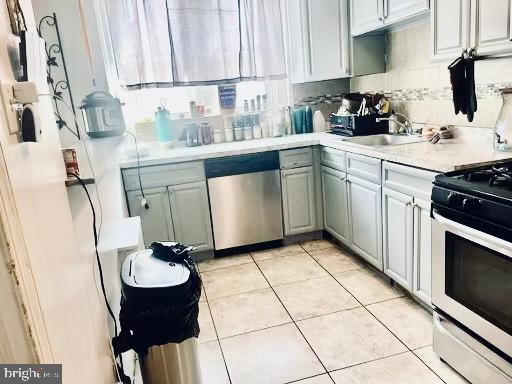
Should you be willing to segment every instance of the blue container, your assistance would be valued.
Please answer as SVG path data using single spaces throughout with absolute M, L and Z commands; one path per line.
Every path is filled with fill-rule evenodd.
M 172 124 L 170 118 L 170 112 L 164 107 L 158 107 L 158 108 L 155 114 L 155 123 L 156 127 L 157 139 L 160 142 L 168 142 L 173 140 Z

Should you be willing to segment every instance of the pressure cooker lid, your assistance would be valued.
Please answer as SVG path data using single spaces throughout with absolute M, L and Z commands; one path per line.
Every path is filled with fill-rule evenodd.
M 183 264 L 171 263 L 158 259 L 153 256 L 153 251 L 149 249 L 130 254 L 123 263 L 121 271 L 121 278 L 124 283 L 135 288 L 165 288 L 180 285 L 186 282 L 190 276 L 190 272 Z
M 110 93 L 102 91 L 97 91 L 89 94 L 85 96 L 85 97 L 82 101 L 81 108 L 88 109 L 86 108 L 113 106 L 120 105 L 120 101 L 118 98 L 114 98 Z

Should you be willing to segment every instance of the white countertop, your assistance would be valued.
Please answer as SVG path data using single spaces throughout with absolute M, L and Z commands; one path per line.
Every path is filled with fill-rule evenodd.
M 146 166 L 200 160 L 211 158 L 228 156 L 317 145 L 333 148 L 412 166 L 440 172 L 444 172 L 478 166 L 504 159 L 512 159 L 512 152 L 502 152 L 494 150 L 492 146 L 492 130 L 480 130 L 485 133 L 485 137 L 460 138 L 444 140 L 437 144 L 425 142 L 378 147 L 368 147 L 351 144 L 344 142 L 344 137 L 324 132 L 287 136 L 275 138 L 268 138 L 192 147 L 185 147 L 181 142 L 179 147 L 163 150 L 159 149 L 157 145 L 153 145 L 149 155 L 140 158 L 140 166 Z M 125 158 L 120 161 L 120 168 L 131 168 L 137 166 L 137 158 Z

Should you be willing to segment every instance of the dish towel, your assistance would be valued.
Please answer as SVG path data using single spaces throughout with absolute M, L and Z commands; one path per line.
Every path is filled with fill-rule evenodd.
M 466 57 L 463 55 L 450 64 L 448 68 L 450 75 L 450 79 L 452 87 L 454 108 L 455 114 L 461 112 L 467 116 L 469 122 L 472 122 L 474 118 L 474 114 L 477 110 L 477 103 L 475 87 L 474 68 L 474 63 L 475 59 L 472 57 Z

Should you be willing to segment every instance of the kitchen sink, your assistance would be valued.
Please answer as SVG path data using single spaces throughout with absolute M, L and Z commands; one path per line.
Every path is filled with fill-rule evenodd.
M 395 145 L 415 143 L 425 141 L 424 137 L 417 135 L 401 135 L 381 134 L 377 134 L 379 135 L 362 136 L 345 138 L 343 141 L 349 144 L 352 144 L 364 146 L 377 147 Z

